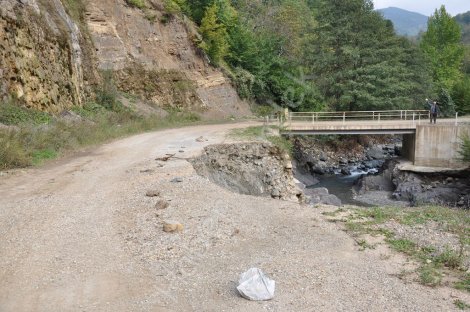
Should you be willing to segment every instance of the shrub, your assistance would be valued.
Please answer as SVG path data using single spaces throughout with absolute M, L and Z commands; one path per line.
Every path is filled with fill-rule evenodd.
M 145 0 L 126 0 L 126 1 L 129 5 L 137 8 L 142 9 L 146 8 Z
M 5 169 L 17 167 L 24 167 L 28 166 L 32 164 L 31 159 L 23 145 L 20 139 L 19 133 L 12 131 L 0 131 L 0 169 Z
M 21 108 L 17 102 L 16 104 L 14 100 L 11 100 L 6 102 L 0 103 L 0 123 L 8 125 L 16 125 L 24 123 L 36 124 L 36 125 L 49 123 L 53 119 L 50 115 L 44 112 L 39 111 L 22 107 Z
M 463 258 L 462 260 L 462 256 L 461 256 L 452 250 L 448 249 L 445 250 L 445 251 L 436 257 L 435 256 L 435 261 L 444 265 L 449 268 L 455 269 L 459 268 L 462 264 Z
M 101 86 L 96 90 L 96 102 L 105 108 L 109 110 L 114 110 L 118 104 L 118 91 L 114 83 L 112 71 L 104 71 L 102 74 L 103 78 L 103 82 Z
M 461 138 L 461 148 L 459 151 L 460 156 L 461 156 L 463 161 L 468 162 L 470 162 L 470 136 L 466 135 Z
M 442 277 L 441 272 L 434 267 L 429 265 L 428 266 L 424 266 L 419 269 L 419 275 L 421 284 L 434 287 L 435 286 L 439 285 L 441 283 Z

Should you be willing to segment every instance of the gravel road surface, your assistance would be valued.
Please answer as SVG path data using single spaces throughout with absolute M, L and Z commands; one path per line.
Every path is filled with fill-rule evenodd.
M 197 175 L 185 158 L 197 155 L 206 145 L 227 142 L 226 134 L 231 128 L 244 126 L 227 124 L 183 128 L 144 134 L 110 143 L 81 154 L 51 163 L 43 167 L 0 176 L 0 311 L 217 311 L 453 311 L 455 297 L 470 302 L 461 292 L 444 288 L 433 289 L 413 283 L 405 283 L 397 277 L 405 261 L 401 256 L 372 250 L 360 251 L 354 240 L 334 223 L 328 222 L 321 212 L 332 208 L 317 208 L 277 200 L 234 194 Z M 275 299 L 267 302 L 250 302 L 240 297 L 235 289 L 239 275 L 251 267 L 258 267 L 277 282 Z M 175 220 L 184 226 L 183 233 L 165 233 L 162 229 L 163 221 Z M 168 153 L 178 156 L 166 162 L 154 160 Z M 168 201 L 169 207 L 159 210 L 155 206 L 159 200 Z M 148 190 L 159 190 L 160 197 L 146 197 Z

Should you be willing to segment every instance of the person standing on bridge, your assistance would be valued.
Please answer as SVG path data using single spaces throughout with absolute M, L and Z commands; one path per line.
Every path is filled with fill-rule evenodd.
M 428 107 L 429 105 L 430 117 L 430 123 L 432 124 L 434 120 L 434 124 L 436 124 L 436 120 L 439 113 L 440 113 L 440 109 L 438 104 L 436 100 L 432 102 L 427 99 L 426 99 Z

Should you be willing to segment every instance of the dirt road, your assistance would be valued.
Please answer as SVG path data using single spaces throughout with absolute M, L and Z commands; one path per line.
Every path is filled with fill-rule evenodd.
M 196 155 L 206 145 L 224 142 L 227 130 L 241 125 L 214 125 L 163 131 L 139 135 L 102 146 L 91 152 L 11 176 L 0 176 L 0 311 L 269 311 L 446 311 L 456 309 L 453 303 L 456 294 L 451 290 L 427 288 L 413 283 L 407 285 L 395 276 L 402 268 L 404 261 L 399 255 L 358 250 L 353 240 L 333 223 L 326 222 L 319 209 L 292 203 L 235 194 L 223 189 L 196 175 L 192 167 L 184 158 Z M 261 303 L 250 302 L 238 296 L 235 289 L 239 274 L 253 266 L 259 267 L 278 282 L 275 300 Z M 177 220 L 185 226 L 183 234 L 169 234 L 162 231 L 163 220 Z M 145 197 L 146 191 L 158 189 L 171 206 L 164 210 L 155 210 L 156 198 Z M 173 153 L 180 158 L 161 163 L 154 159 L 167 153 Z M 209 140 L 201 143 L 195 140 L 201 136 Z M 182 178 L 182 183 L 170 182 L 176 177 Z

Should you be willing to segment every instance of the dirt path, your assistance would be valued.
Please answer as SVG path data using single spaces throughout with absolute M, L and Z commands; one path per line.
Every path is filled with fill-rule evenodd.
M 415 284 L 405 284 L 395 276 L 401 269 L 401 261 L 388 261 L 384 255 L 360 251 L 351 238 L 323 218 L 320 210 L 292 203 L 233 194 L 196 175 L 190 164 L 183 159 L 172 160 L 160 166 L 154 158 L 175 152 L 180 159 L 195 155 L 206 145 L 224 142 L 228 129 L 244 125 L 214 125 L 163 131 L 140 135 L 105 145 L 90 153 L 16 175 L 0 177 L 0 311 L 274 311 L 446 311 L 455 309 L 453 292 L 443 289 L 436 290 Z M 278 282 L 275 300 L 262 303 L 249 302 L 239 297 L 235 290 L 237 275 L 253 266 L 259 267 Z M 145 196 L 146 190 L 158 189 L 170 204 L 169 209 L 158 211 L 154 207 L 156 199 Z M 180 221 L 185 227 L 184 234 L 167 234 L 162 231 L 162 220 Z M 182 177 L 183 183 L 171 183 L 174 177 Z M 209 140 L 201 143 L 195 140 L 202 135 Z

